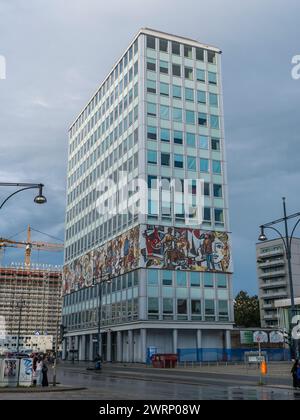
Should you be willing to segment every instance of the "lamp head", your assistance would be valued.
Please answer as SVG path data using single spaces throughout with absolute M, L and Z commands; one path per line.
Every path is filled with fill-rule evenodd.
M 264 232 L 264 227 L 261 227 L 261 233 L 258 239 L 260 242 L 264 242 L 267 241 L 267 238 Z
M 37 204 L 45 204 L 47 201 L 46 197 L 43 194 L 43 186 L 41 183 L 39 186 L 39 194 L 35 197 L 34 202 Z

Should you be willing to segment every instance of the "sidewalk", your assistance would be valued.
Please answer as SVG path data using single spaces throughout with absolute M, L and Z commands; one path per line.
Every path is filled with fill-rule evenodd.
M 233 364 L 219 364 L 213 363 L 209 364 L 189 363 L 185 364 L 184 362 L 179 364 L 175 370 L 179 371 L 192 372 L 214 373 L 229 374 L 238 374 L 254 376 L 259 374 L 259 368 L 257 365 Z M 268 376 L 281 377 L 291 377 L 291 372 L 292 363 L 288 362 L 272 362 L 268 364 Z M 111 363 L 109 362 L 103 362 L 103 369 L 112 369 L 125 367 L 129 369 L 154 369 L 151 365 L 147 365 L 140 363 L 129 363 L 125 362 L 119 363 L 115 362 Z M 81 369 L 94 368 L 94 362 L 79 362 L 63 361 L 58 364 L 58 367 Z
M 52 392 L 50 393 L 57 392 L 69 392 L 85 390 L 86 388 L 82 387 L 60 386 L 59 385 L 55 387 L 52 386 L 44 387 L 0 387 L 0 394 L 15 393 L 31 393 L 29 394 L 36 393 L 47 393 Z
M 228 374 L 244 375 L 253 376 L 259 376 L 260 368 L 256 365 L 234 364 L 222 365 L 216 365 L 188 366 L 184 366 L 180 365 L 177 370 L 188 372 L 193 372 L 197 371 L 203 373 Z M 275 362 L 268 364 L 268 372 L 267 377 L 289 378 L 291 375 L 290 371 L 291 371 L 292 364 L 287 362 Z

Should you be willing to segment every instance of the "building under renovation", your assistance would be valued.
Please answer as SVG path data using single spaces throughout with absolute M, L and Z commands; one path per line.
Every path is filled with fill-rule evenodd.
M 55 337 L 58 323 L 60 323 L 62 302 L 61 298 L 62 282 L 61 267 L 48 266 L 45 268 L 20 266 L 18 267 L 6 267 L 0 268 L 0 303 L 1 335 L 5 336 L 9 335 L 13 336 L 50 335 Z

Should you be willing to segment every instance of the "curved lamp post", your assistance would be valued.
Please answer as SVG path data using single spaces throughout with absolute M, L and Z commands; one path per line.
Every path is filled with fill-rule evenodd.
M 297 227 L 300 223 L 300 212 L 287 216 L 286 203 L 286 199 L 284 196 L 283 201 L 283 207 L 284 217 L 282 218 L 260 226 L 261 232 L 258 240 L 265 243 L 268 239 L 265 233 L 265 229 L 270 229 L 276 232 L 282 240 L 284 245 L 286 256 L 288 263 L 288 271 L 290 292 L 291 302 L 291 310 L 292 320 L 296 313 L 295 300 L 293 282 L 292 268 L 291 259 L 292 241 L 294 237 L 295 231 Z M 288 220 L 298 218 L 294 226 L 291 234 L 289 234 Z M 276 228 L 273 226 L 284 222 L 284 235 Z M 298 346 L 296 346 L 293 339 L 292 350 L 294 355 L 298 356 Z
M 39 191 L 38 195 L 34 198 L 34 202 L 37 204 L 45 204 L 47 201 L 46 197 L 43 194 L 43 190 L 44 184 L 40 184 L 22 183 L 0 183 L 0 187 L 22 187 L 7 197 L 0 205 L 0 210 L 4 206 L 9 199 L 15 195 L 23 191 L 31 189 L 38 189 Z

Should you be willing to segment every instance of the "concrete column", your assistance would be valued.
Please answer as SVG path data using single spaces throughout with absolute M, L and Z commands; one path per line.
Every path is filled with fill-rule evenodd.
M 232 347 L 231 340 L 231 332 L 230 330 L 226 330 L 225 343 L 226 349 L 227 361 L 231 361 L 231 351 Z
M 134 352 L 133 349 L 134 344 L 133 343 L 133 332 L 132 330 L 128 330 L 128 361 L 129 363 L 133 363 Z
M 145 329 L 141 329 L 140 332 L 140 349 L 141 361 L 142 363 L 146 363 L 147 353 L 147 343 L 146 345 L 147 339 L 147 330 Z
M 93 334 L 90 334 L 89 337 L 89 353 L 88 351 L 89 357 L 89 361 L 93 361 L 94 357 L 93 356 Z
M 79 351 L 79 360 L 81 361 L 85 361 L 86 359 L 86 335 L 82 335 L 80 338 Z
M 66 339 L 68 340 L 67 347 L 68 354 L 67 355 L 67 360 L 71 360 L 72 358 L 72 353 L 69 351 L 72 350 L 73 337 L 70 336 Z
M 146 270 L 140 270 L 139 287 L 139 319 L 142 320 L 147 320 L 147 277 Z
M 178 344 L 178 331 L 179 330 L 175 329 L 173 331 L 173 353 L 176 354 L 177 354 Z
M 77 356 L 78 360 L 81 360 L 81 350 L 82 336 L 77 336 L 78 341 L 77 342 L 78 346 L 77 347 L 78 353 L 77 351 Z
M 197 360 L 198 362 L 202 361 L 202 330 L 197 330 L 196 332 L 197 338 L 196 336 L 197 342 Z
M 106 356 L 106 360 L 107 362 L 111 362 L 112 361 L 111 354 L 111 333 L 110 329 L 107 333 L 107 341 Z
M 62 347 L 62 360 L 66 360 L 67 342 L 66 344 L 67 339 L 66 338 L 63 340 Z
M 73 341 L 74 339 L 74 349 L 77 350 L 79 349 L 79 336 L 74 336 Z
M 74 345 L 74 350 L 78 350 L 76 351 L 78 352 L 74 353 L 73 358 L 74 356 L 74 360 L 77 360 L 79 356 L 79 336 L 75 336 L 73 339 Z
M 122 335 L 121 331 L 118 331 L 117 334 L 117 362 L 123 362 L 123 358 L 122 345 Z
M 70 337 L 67 337 L 67 350 L 69 351 L 72 347 L 72 337 L 68 336 Z

